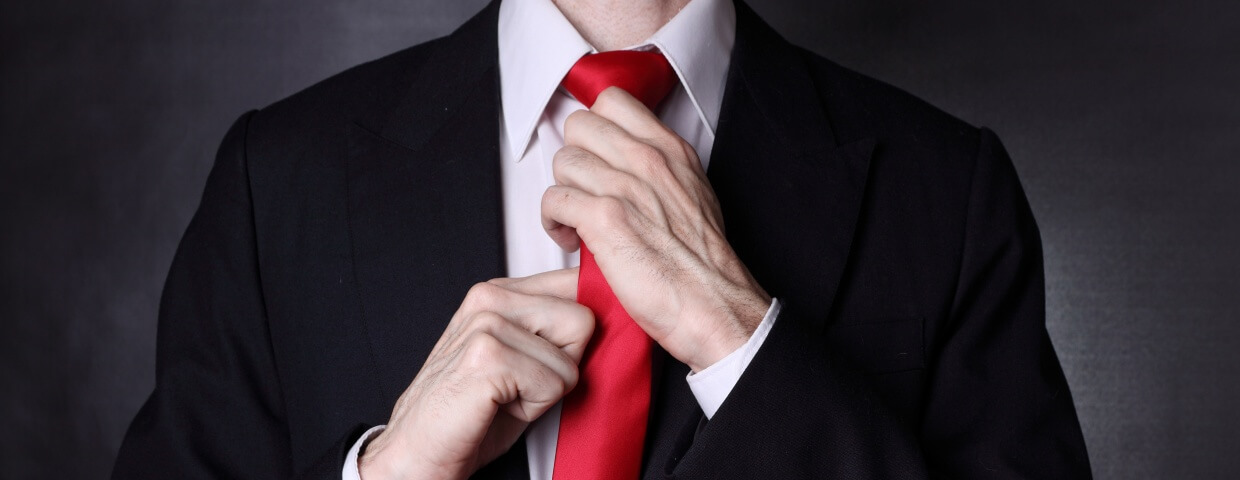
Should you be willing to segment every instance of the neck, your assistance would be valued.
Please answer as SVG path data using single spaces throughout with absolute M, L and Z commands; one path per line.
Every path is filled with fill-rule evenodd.
M 633 45 L 646 40 L 676 15 L 690 0 L 553 0 L 555 4 L 586 41 L 599 51 L 615 50 Z

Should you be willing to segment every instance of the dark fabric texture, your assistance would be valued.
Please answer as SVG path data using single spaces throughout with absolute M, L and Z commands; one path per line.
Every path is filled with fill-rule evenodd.
M 657 350 L 652 407 L 644 463 L 645 478 L 1089 478 L 1088 460 L 1070 395 L 1044 326 L 1040 236 L 1013 168 L 995 134 L 960 121 L 894 88 L 855 73 L 787 43 L 739 2 L 737 35 L 709 177 L 720 199 L 730 242 L 762 286 L 786 304 L 769 337 L 715 417 L 706 422 L 683 379 L 687 367 Z M 470 285 L 505 274 L 499 175 L 499 95 L 495 30 L 498 6 L 494 3 L 451 35 L 349 70 L 239 120 L 225 138 L 199 208 L 180 245 L 161 303 L 156 389 L 131 425 L 114 470 L 114 478 L 337 478 L 347 450 L 366 426 L 385 422 L 395 401 L 417 371 Z M 517 447 L 475 476 L 479 478 L 527 478 L 524 448 Z

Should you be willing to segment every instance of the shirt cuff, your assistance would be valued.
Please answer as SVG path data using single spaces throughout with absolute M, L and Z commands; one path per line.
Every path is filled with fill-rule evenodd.
M 349 451 L 344 462 L 342 470 L 342 480 L 361 480 L 359 465 L 359 458 L 362 446 L 374 436 L 384 430 L 385 425 L 379 425 L 371 428 L 362 434 Z
M 770 307 L 759 325 L 746 343 L 714 364 L 696 373 L 690 372 L 686 377 L 687 382 L 700 407 L 709 421 L 724 401 L 764 342 L 779 314 L 781 305 L 778 299 L 773 299 Z

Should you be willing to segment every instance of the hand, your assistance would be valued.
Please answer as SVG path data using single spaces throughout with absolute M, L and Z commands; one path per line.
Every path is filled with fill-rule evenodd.
M 542 224 L 557 244 L 571 252 L 585 241 L 621 304 L 632 317 L 664 349 L 697 372 L 713 364 L 746 342 L 762 319 L 771 299 L 757 284 L 725 239 L 720 208 L 695 151 L 632 96 L 614 86 L 601 93 L 590 111 L 578 111 L 569 116 L 564 127 L 565 147 L 555 154 L 552 168 L 557 185 L 548 188 L 542 199 Z
M 386 429 L 370 442 L 358 462 L 363 479 L 464 478 L 508 450 L 531 422 L 543 414 L 578 383 L 578 363 L 593 332 L 594 320 L 591 311 L 575 302 L 577 269 L 550 272 L 520 279 L 498 279 L 476 285 L 470 290 L 423 366 L 397 402 Z

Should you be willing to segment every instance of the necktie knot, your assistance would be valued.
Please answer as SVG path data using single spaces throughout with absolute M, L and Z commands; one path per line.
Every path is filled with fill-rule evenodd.
M 650 51 L 609 51 L 584 56 L 575 63 L 561 83 L 574 97 L 588 108 L 592 107 L 599 94 L 608 87 L 617 86 L 635 97 L 653 111 L 678 82 L 675 72 L 662 53 Z

